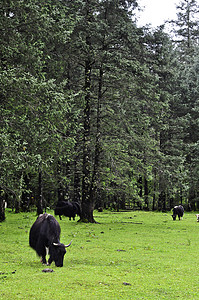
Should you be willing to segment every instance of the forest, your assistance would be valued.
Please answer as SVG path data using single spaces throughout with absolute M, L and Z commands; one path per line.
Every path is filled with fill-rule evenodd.
M 199 35 L 198 17 L 199 7 L 196 0 L 180 0 L 176 6 L 177 19 L 156 28 L 150 26 L 138 27 L 137 22 L 140 5 L 138 0 L 3 0 L 0 4 L 1 9 L 0 20 L 1 39 L 0 50 L 0 221 L 5 219 L 5 203 L 16 212 L 25 211 L 35 208 L 40 215 L 47 207 L 53 208 L 58 200 L 72 200 L 81 203 L 82 210 L 81 221 L 94 222 L 93 212 L 95 208 L 108 208 L 113 210 L 130 209 L 168 211 L 175 205 L 182 204 L 186 210 L 199 210 Z M 170 31 L 164 29 L 169 25 Z

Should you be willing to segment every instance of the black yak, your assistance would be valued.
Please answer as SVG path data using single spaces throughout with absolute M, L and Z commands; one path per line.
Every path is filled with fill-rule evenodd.
M 50 256 L 48 260 L 48 266 L 54 261 L 57 267 L 63 267 L 63 261 L 66 250 L 65 248 L 70 246 L 71 242 L 67 245 L 60 243 L 60 235 L 61 231 L 60 226 L 56 219 L 51 215 L 46 213 L 38 216 L 38 217 L 32 226 L 30 230 L 29 239 L 29 244 L 36 252 L 41 258 L 42 263 L 46 265 L 46 255 L 48 251 Z
M 172 214 L 173 220 L 176 220 L 176 215 L 177 217 L 178 215 L 179 221 L 182 216 L 183 218 L 184 210 L 183 206 L 179 205 L 180 206 L 175 206 L 173 209 L 173 216 Z
M 77 202 L 62 201 L 58 201 L 58 202 L 54 210 L 55 215 L 59 215 L 60 220 L 61 220 L 61 216 L 63 215 L 70 218 L 69 219 L 70 221 L 72 217 L 74 221 L 75 220 L 75 216 L 78 215 L 80 216 L 81 215 L 81 211 L 80 204 Z

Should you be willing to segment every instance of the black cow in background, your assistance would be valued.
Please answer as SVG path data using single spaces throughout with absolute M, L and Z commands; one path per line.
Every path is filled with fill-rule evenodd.
M 177 217 L 178 215 L 179 221 L 182 216 L 183 218 L 184 210 L 183 206 L 179 205 L 180 206 L 175 206 L 173 209 L 173 216 L 172 214 L 173 220 L 176 220 L 176 215 Z
M 65 245 L 60 242 L 60 235 L 61 231 L 60 226 L 56 219 L 51 215 L 46 213 L 38 216 L 38 217 L 32 226 L 30 230 L 29 239 L 29 244 L 36 252 L 42 259 L 41 260 L 43 264 L 46 264 L 46 255 L 48 251 L 50 256 L 48 262 L 49 266 L 54 260 L 56 267 L 63 267 L 63 261 L 66 250 L 65 248 L 70 246 L 72 244 Z
M 81 214 L 81 208 L 79 203 L 77 202 L 62 201 L 58 201 L 57 205 L 56 206 L 54 211 L 55 215 L 59 215 L 60 220 L 61 220 L 61 216 L 63 215 L 70 218 L 69 219 L 70 221 L 72 217 L 74 221 L 75 220 L 75 216 L 78 215 L 80 216 Z

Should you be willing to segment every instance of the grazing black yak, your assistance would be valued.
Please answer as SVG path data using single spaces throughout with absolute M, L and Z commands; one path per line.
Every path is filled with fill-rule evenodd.
M 183 218 L 184 210 L 183 206 L 179 205 L 180 206 L 175 206 L 173 209 L 173 216 L 172 214 L 173 220 L 176 220 L 176 215 L 177 217 L 178 215 L 179 221 L 182 216 Z
M 75 216 L 78 215 L 80 216 L 81 212 L 80 204 L 77 202 L 62 201 L 58 201 L 57 205 L 56 206 L 54 211 L 55 215 L 59 215 L 60 220 L 61 220 L 61 216 L 63 215 L 70 218 L 69 219 L 70 221 L 72 217 L 74 221 L 75 220 Z
M 46 264 L 46 257 L 47 251 L 50 256 L 48 262 L 49 266 L 54 260 L 56 267 L 63 267 L 63 261 L 66 250 L 65 248 L 70 246 L 72 244 L 65 245 L 60 242 L 60 233 L 61 231 L 60 226 L 56 219 L 51 215 L 46 213 L 38 216 L 38 217 L 32 226 L 30 230 L 29 239 L 29 244 L 36 252 L 41 258 L 42 263 Z

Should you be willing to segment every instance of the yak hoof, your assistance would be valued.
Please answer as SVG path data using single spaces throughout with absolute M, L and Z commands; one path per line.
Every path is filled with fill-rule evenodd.
M 41 260 L 40 260 L 43 265 L 46 265 L 47 264 L 46 260 L 41 258 Z

